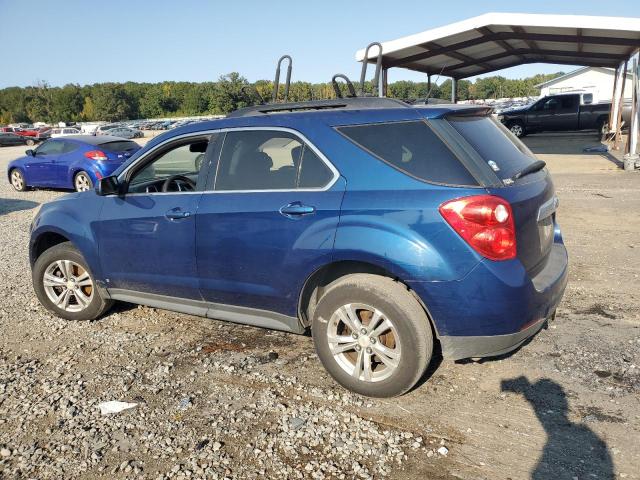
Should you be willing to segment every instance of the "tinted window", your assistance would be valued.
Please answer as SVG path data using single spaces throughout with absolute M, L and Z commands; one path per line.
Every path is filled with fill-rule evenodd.
M 298 182 L 299 188 L 321 188 L 327 185 L 333 177 L 333 173 L 329 168 L 316 154 L 309 146 L 305 145 L 303 151 Z
M 110 152 L 122 152 L 134 150 L 138 150 L 139 146 L 136 142 L 130 141 L 114 141 L 100 144 L 99 143 L 99 147 Z
M 36 151 L 37 154 L 42 154 L 46 155 L 55 154 L 59 154 L 63 152 L 64 146 L 64 142 L 55 140 L 49 140 L 40 146 Z
M 449 117 L 450 124 L 458 131 L 486 162 L 495 162 L 499 170 L 495 173 L 502 179 L 511 178 L 520 170 L 536 160 L 530 150 L 501 124 L 492 117 Z
M 63 142 L 64 144 L 62 151 L 62 153 L 68 153 L 72 152 L 78 148 L 79 148 L 79 145 L 75 143 L 69 142 Z
M 275 131 L 249 130 L 251 131 L 233 131 L 226 134 L 217 172 L 215 190 L 272 190 L 289 189 L 302 188 L 321 188 L 327 185 L 333 174 L 318 156 L 296 136 L 287 132 Z M 328 175 L 324 170 L 328 170 Z
M 455 185 L 477 185 L 477 182 L 467 169 L 427 124 L 422 121 L 402 122 L 343 127 L 337 129 L 343 134 L 360 146 L 385 162 L 411 176 L 424 181 Z
M 576 107 L 577 107 L 579 98 L 577 95 L 569 95 L 561 97 L 561 108 L 564 109 L 572 109 Z

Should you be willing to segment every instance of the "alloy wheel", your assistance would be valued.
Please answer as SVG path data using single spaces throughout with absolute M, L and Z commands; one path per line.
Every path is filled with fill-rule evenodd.
M 43 276 L 43 283 L 45 292 L 48 297 L 55 306 L 67 312 L 79 312 L 83 310 L 91 303 L 94 294 L 94 290 L 93 282 L 87 270 L 77 263 L 70 260 L 56 260 L 47 267 Z
M 24 188 L 24 179 L 21 173 L 17 170 L 13 170 L 11 173 L 11 183 L 14 188 L 19 191 L 23 190 Z
M 79 173 L 75 178 L 75 189 L 80 192 L 87 191 L 91 189 L 92 185 L 91 181 L 88 176 L 84 173 Z
M 517 137 L 519 138 L 520 137 L 523 135 L 523 129 L 521 125 L 519 124 L 515 124 L 510 127 L 510 131 Z
M 400 364 L 401 352 L 401 347 L 398 334 L 392 321 L 382 312 L 374 307 L 364 304 L 346 304 L 335 311 L 330 320 L 327 331 L 327 338 L 330 350 L 339 366 L 352 377 L 365 382 L 378 382 L 389 378 L 396 370 Z

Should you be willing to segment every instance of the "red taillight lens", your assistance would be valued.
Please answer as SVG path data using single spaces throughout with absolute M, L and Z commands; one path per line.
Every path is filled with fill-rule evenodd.
M 84 153 L 84 156 L 90 159 L 98 161 L 103 161 L 108 159 L 108 158 L 105 153 L 99 150 L 95 150 Z
M 444 203 L 439 208 L 440 213 L 451 226 L 472 248 L 485 257 L 494 260 L 508 260 L 516 257 L 516 242 L 515 229 L 512 210 L 510 204 L 505 200 L 499 197 L 490 195 L 480 195 L 461 198 Z

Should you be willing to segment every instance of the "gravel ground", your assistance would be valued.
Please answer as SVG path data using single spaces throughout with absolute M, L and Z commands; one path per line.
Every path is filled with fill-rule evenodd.
M 640 224 L 640 175 L 621 172 L 607 156 L 575 154 L 585 137 L 532 136 L 527 141 L 551 166 L 561 203 L 559 216 L 571 257 L 571 276 L 566 296 L 553 325 L 511 356 L 479 363 L 435 361 L 421 386 L 399 399 L 375 400 L 356 396 L 335 385 L 319 364 L 310 338 L 231 324 L 122 303 L 99 322 L 67 322 L 53 317 L 39 305 L 32 291 L 27 254 L 28 228 L 36 206 L 64 194 L 56 191 L 14 192 L 6 181 L 0 183 L 0 248 L 3 260 L 0 313 L 0 479 L 227 478 L 460 478 L 469 479 L 570 478 L 640 478 L 640 298 L 637 292 Z M 135 407 L 117 414 L 101 415 L 99 403 L 113 400 L 134 403 Z M 1 169 L 23 149 L 1 148 Z M 553 154 L 554 144 L 563 155 Z

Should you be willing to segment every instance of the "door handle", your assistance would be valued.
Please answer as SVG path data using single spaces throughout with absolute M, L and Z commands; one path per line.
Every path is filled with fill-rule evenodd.
M 316 210 L 315 207 L 302 204 L 301 202 L 292 202 L 280 208 L 280 213 L 286 217 L 290 218 L 294 218 L 299 217 L 306 215 L 314 214 Z
M 178 209 L 173 209 L 171 210 L 170 210 L 165 213 L 165 217 L 171 220 L 183 219 L 186 218 L 190 217 L 191 213 L 191 212 L 187 211 L 183 211 Z

